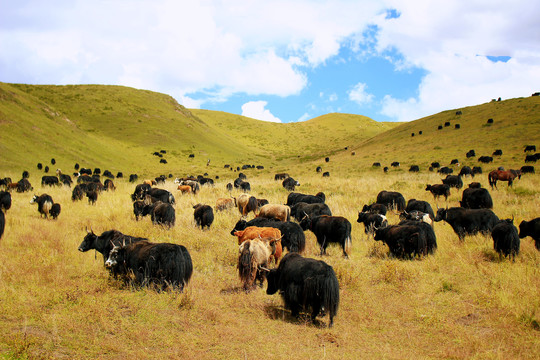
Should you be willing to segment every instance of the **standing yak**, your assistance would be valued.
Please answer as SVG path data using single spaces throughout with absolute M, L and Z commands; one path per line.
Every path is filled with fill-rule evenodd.
M 203 230 L 206 226 L 209 229 L 214 220 L 214 215 L 212 207 L 208 205 L 198 204 L 193 206 L 194 210 L 194 218 L 197 226 L 202 228 Z
M 109 257 L 105 263 L 106 267 L 110 269 L 115 273 L 122 275 L 126 283 L 131 282 L 135 285 L 142 286 L 155 285 L 160 291 L 170 287 L 174 290 L 182 291 L 189 281 L 193 271 L 193 266 L 191 257 L 187 249 L 182 245 L 167 243 L 153 243 L 146 241 L 140 241 L 124 246 L 115 246 L 110 252 Z
M 289 253 L 284 256 L 277 269 L 270 270 L 267 276 L 268 287 L 267 294 L 272 295 L 279 291 L 284 301 L 286 308 L 291 310 L 291 316 L 298 317 L 301 310 L 307 311 L 311 308 L 311 319 L 313 323 L 322 310 L 329 313 L 329 327 L 333 327 L 333 320 L 337 313 L 339 305 L 339 283 L 333 268 L 321 260 L 317 260 L 303 257 L 297 253 Z
M 519 237 L 524 238 L 528 236 L 532 237 L 535 242 L 535 246 L 537 250 L 540 250 L 540 217 L 528 221 L 524 220 L 519 224 Z
M 493 227 L 492 232 L 492 236 L 494 244 L 494 248 L 497 253 L 501 256 L 508 257 L 514 260 L 515 256 L 519 255 L 520 247 L 520 240 L 517 228 L 513 224 L 513 219 L 502 219 Z
M 388 208 L 393 208 L 400 212 L 404 210 L 406 206 L 406 201 L 402 194 L 398 192 L 388 191 L 382 190 L 377 196 L 376 203 L 385 205 Z
M 322 215 L 311 218 L 306 217 L 301 221 L 300 225 L 304 231 L 310 229 L 315 235 L 320 248 L 320 255 L 326 254 L 326 249 L 329 243 L 338 243 L 342 248 L 343 254 L 347 259 L 351 249 L 351 223 L 346 218 L 339 216 L 330 216 Z

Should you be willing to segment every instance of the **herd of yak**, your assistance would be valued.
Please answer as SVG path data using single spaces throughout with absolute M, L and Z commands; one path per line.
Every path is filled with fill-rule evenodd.
M 238 238 L 239 254 L 237 267 L 244 290 L 248 291 L 267 280 L 267 294 L 280 293 L 287 307 L 295 317 L 303 310 L 311 310 L 312 322 L 319 315 L 329 313 L 331 327 L 339 305 L 339 284 L 334 270 L 322 260 L 306 258 L 301 255 L 305 247 L 305 231 L 311 231 L 315 236 L 322 256 L 330 244 L 339 244 L 346 259 L 351 251 L 351 222 L 344 217 L 333 215 L 323 192 L 312 195 L 293 192 L 299 183 L 286 174 L 276 174 L 275 180 L 283 180 L 282 186 L 290 192 L 285 204 L 271 204 L 266 200 L 249 195 L 250 185 L 241 172 L 233 184 L 227 184 L 227 189 L 237 188 L 245 192 L 236 197 L 218 198 L 214 207 L 204 204 L 194 205 L 194 221 L 200 229 L 210 228 L 214 219 L 214 212 L 237 208 L 242 216 L 230 233 Z M 406 200 L 400 192 L 380 191 L 374 204 L 364 205 L 356 221 L 364 224 L 365 233 L 388 246 L 390 255 L 397 258 L 410 259 L 433 254 L 437 248 L 436 235 L 432 226 L 433 222 L 446 221 L 463 242 L 464 237 L 480 233 L 492 236 L 495 250 L 502 256 L 513 258 L 519 254 L 521 238 L 531 236 L 540 251 L 540 217 L 519 223 L 519 232 L 511 219 L 500 219 L 492 212 L 493 204 L 489 191 L 477 182 L 472 182 L 462 193 L 461 207 L 439 208 L 435 214 L 428 201 L 412 199 Z M 192 276 L 193 266 L 190 254 L 184 246 L 170 243 L 152 243 L 147 238 L 135 237 L 111 229 L 99 235 L 89 230 L 78 248 L 82 252 L 94 249 L 102 254 L 105 266 L 115 278 L 120 277 L 126 282 L 138 286 L 153 286 L 159 289 L 171 288 L 182 291 Z M 165 175 L 136 185 L 131 197 L 135 219 L 149 215 L 153 224 L 171 228 L 175 223 L 175 199 L 172 193 L 156 186 L 166 181 Z M 77 173 L 77 184 L 72 191 L 72 201 L 80 201 L 85 195 L 93 205 L 101 191 L 115 189 L 110 175 L 103 185 L 98 174 L 83 169 L 84 173 Z M 28 172 L 24 171 L 21 181 L 15 184 L 8 178 L 0 179 L 0 185 L 6 191 L 0 191 L 0 239 L 3 235 L 5 224 L 5 212 L 11 208 L 11 191 L 25 192 L 33 189 L 28 180 Z M 451 186 L 460 190 L 463 186 L 462 175 L 449 175 L 439 184 L 426 185 L 436 200 L 439 196 L 449 197 Z M 62 208 L 47 194 L 33 196 L 30 202 L 35 203 L 41 216 L 57 218 Z M 176 179 L 178 192 L 198 194 L 202 185 L 213 185 L 213 180 L 202 176 Z M 512 182 L 520 174 L 499 168 L 488 175 L 489 183 L 493 190 L 497 180 Z M 57 176 L 42 176 L 42 186 L 63 184 L 71 186 L 72 178 L 57 171 Z M 400 213 L 400 223 L 389 225 L 385 214 L 390 210 Z M 253 212 L 255 217 L 247 222 L 248 212 Z M 137 182 L 137 175 L 130 175 L 130 181 Z M 282 257 L 284 249 L 289 252 Z

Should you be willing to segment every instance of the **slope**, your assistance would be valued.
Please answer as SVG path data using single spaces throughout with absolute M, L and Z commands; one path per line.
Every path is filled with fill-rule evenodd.
M 444 111 L 421 119 L 405 123 L 369 139 L 353 145 L 350 149 L 359 155 L 351 158 L 350 151 L 343 151 L 335 157 L 335 162 L 353 172 L 363 171 L 371 168 L 372 163 L 381 162 L 382 166 L 389 166 L 392 161 L 400 161 L 402 171 L 414 164 L 419 165 L 421 170 L 427 170 L 431 162 L 438 161 L 442 166 L 449 165 L 451 160 L 457 158 L 461 165 L 477 166 L 482 164 L 478 162 L 478 156 L 491 155 L 497 148 L 503 151 L 502 157 L 494 157 L 494 163 L 485 167 L 489 168 L 500 166 L 518 168 L 524 165 L 524 146 L 528 144 L 540 145 L 540 96 L 525 97 L 500 101 L 494 101 L 479 105 Z M 468 160 L 464 154 L 471 149 L 475 150 L 477 156 Z M 488 124 L 488 119 L 493 119 L 493 123 Z

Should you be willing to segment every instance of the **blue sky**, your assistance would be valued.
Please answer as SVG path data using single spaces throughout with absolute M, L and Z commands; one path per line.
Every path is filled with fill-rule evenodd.
M 76 1 L 0 0 L 0 81 L 35 84 L 96 84 L 123 85 L 170 94 L 186 107 L 225 111 L 267 121 L 286 122 L 302 121 L 333 112 L 353 113 L 368 116 L 378 121 L 410 121 L 445 110 L 488 102 L 492 99 L 528 96 L 540 88 L 540 2 L 529 1 L 469 0 L 465 1 L 393 0 L 296 0 L 280 1 L 246 0 L 240 1 L 116 0 Z

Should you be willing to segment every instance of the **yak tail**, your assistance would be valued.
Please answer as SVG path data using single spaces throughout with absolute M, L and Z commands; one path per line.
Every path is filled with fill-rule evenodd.
M 345 240 L 344 250 L 347 254 L 348 255 L 350 254 L 352 246 L 352 240 L 350 234 L 349 234 Z
M 52 207 L 52 202 L 48 201 L 45 201 L 43 204 L 42 210 L 46 217 L 48 217 L 50 210 Z
M 286 221 L 290 222 L 288 221 L 290 221 L 291 210 L 289 206 L 287 206 L 286 215 Z
M 179 245 L 182 252 L 183 260 L 183 285 L 187 285 L 187 284 L 191 278 L 193 272 L 193 268 L 192 259 L 189 252 L 188 251 L 183 245 Z
M 332 267 L 329 265 L 325 272 L 309 279 L 305 283 L 305 287 L 307 298 L 319 297 L 320 303 L 328 313 L 330 317 L 330 322 L 332 325 L 333 319 L 337 313 L 340 299 L 339 290 L 339 283 Z
M 250 250 L 250 240 L 243 243 L 244 245 L 239 257 L 238 262 L 239 277 L 244 284 L 244 288 L 248 289 L 251 281 L 254 280 L 253 274 L 255 273 L 257 267 L 254 263 L 254 259 Z M 254 265 L 255 265 L 255 271 L 253 270 Z

